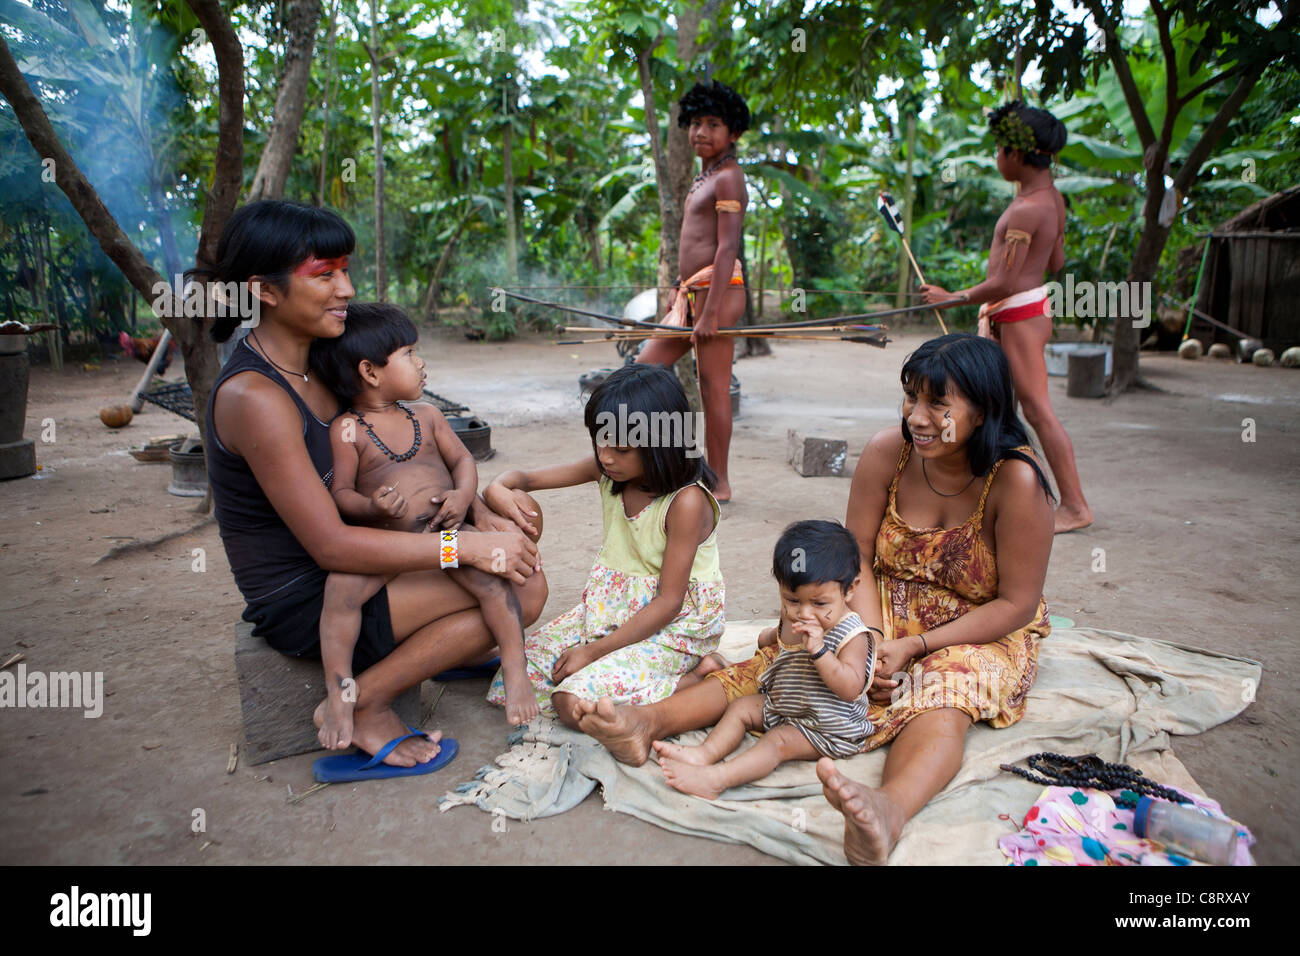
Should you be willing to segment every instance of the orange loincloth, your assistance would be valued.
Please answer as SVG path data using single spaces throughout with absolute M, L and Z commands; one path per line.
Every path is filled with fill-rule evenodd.
M 686 328 L 693 324 L 694 301 L 697 290 L 710 287 L 715 266 L 710 263 L 682 283 L 662 324 Z M 744 286 L 743 274 L 740 262 L 736 260 L 733 266 L 733 273 L 729 284 L 733 286 Z

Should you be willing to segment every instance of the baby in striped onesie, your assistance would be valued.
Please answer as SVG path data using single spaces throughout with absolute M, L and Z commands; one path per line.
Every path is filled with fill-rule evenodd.
M 848 605 L 860 576 L 860 551 L 852 533 L 834 521 L 800 521 L 785 529 L 775 548 L 773 570 L 779 586 L 782 610 L 775 636 L 780 652 L 759 680 L 760 693 L 736 698 L 701 745 L 691 748 L 658 740 L 653 744 L 667 783 L 683 792 L 715 800 L 725 789 L 763 778 L 785 761 L 851 756 L 859 752 L 872 731 L 866 691 L 876 658 L 876 643 L 871 630 Z M 757 744 L 730 760 L 723 762 L 740 744 L 748 731 L 763 734 Z

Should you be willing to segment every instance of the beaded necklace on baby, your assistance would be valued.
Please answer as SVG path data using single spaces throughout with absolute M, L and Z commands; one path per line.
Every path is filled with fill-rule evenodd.
M 362 425 L 373 443 L 388 457 L 395 462 L 402 462 L 410 459 L 418 452 L 422 443 L 422 432 L 418 420 L 412 411 L 399 403 L 395 403 L 400 410 L 404 412 L 414 427 L 414 443 L 408 451 L 399 455 L 390 450 L 386 444 L 377 436 L 372 427 L 355 409 L 349 409 L 349 413 L 355 417 L 358 423 Z

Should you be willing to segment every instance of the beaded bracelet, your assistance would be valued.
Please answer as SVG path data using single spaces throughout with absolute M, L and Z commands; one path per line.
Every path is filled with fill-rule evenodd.
M 458 557 L 458 530 L 441 530 L 440 535 L 441 546 L 440 551 L 440 569 L 459 568 Z

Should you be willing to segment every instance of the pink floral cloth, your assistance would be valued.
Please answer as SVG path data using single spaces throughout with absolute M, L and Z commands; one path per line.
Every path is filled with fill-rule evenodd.
M 1123 797 L 1135 798 L 1131 791 L 1104 791 L 1066 787 L 1046 787 L 1027 813 L 1020 833 L 1000 838 L 999 846 L 1011 865 L 1137 865 L 1176 866 L 1199 865 L 1199 861 L 1168 851 L 1159 843 L 1138 837 L 1134 831 L 1135 810 L 1117 807 L 1115 800 Z M 1239 837 L 1234 865 L 1254 865 L 1248 849 L 1256 841 L 1248 829 L 1237 823 Z M 1227 821 L 1217 801 L 1185 793 L 1199 811 Z

